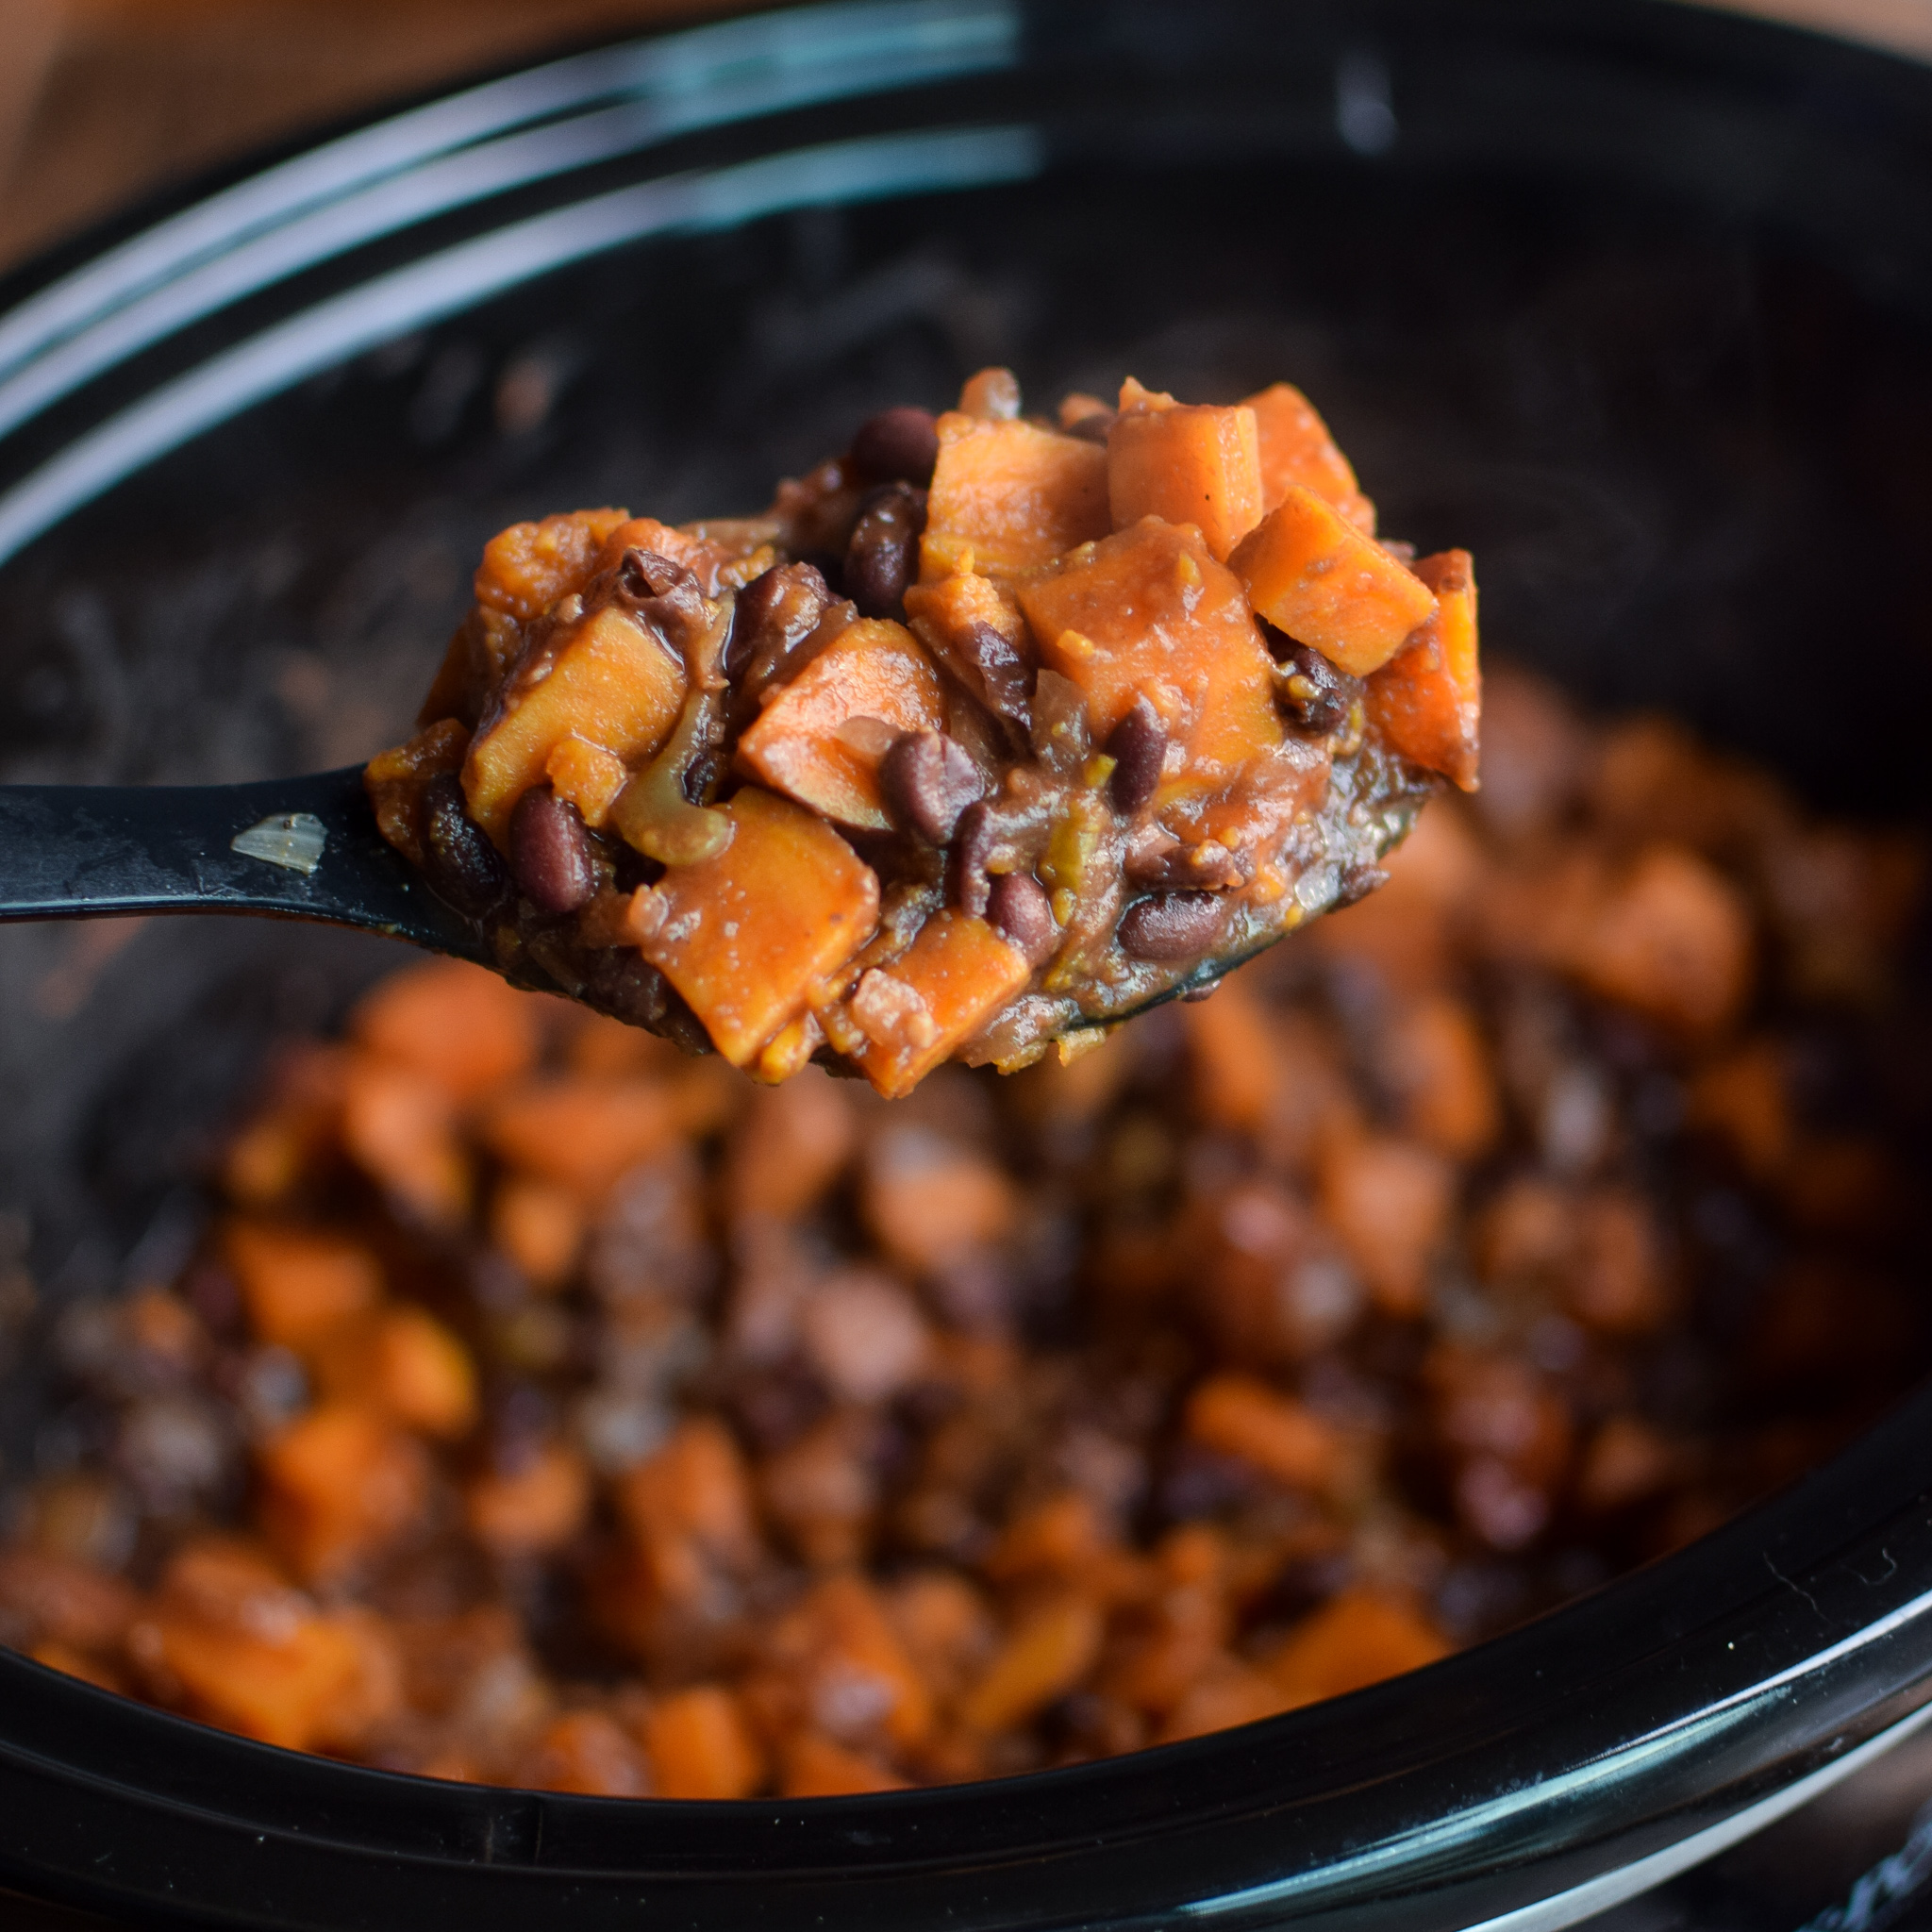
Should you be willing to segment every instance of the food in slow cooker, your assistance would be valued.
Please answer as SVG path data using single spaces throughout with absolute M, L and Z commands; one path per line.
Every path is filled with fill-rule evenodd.
M 1363 896 L 1441 777 L 1475 784 L 1479 689 L 1472 559 L 1375 541 L 1374 507 L 1305 397 L 1280 383 L 1234 407 L 1183 406 L 1129 379 L 1115 408 L 1074 395 L 1053 423 L 1024 419 L 1010 374 L 984 370 L 941 417 L 902 407 L 868 419 L 844 455 L 782 488 L 764 517 L 672 526 L 605 508 L 511 526 L 487 545 L 475 595 L 408 743 L 373 760 L 367 781 L 382 831 L 481 932 L 503 971 L 779 1081 L 814 1060 L 839 1061 L 897 1097 L 950 1058 L 1016 1069 L 1071 1032 L 1100 1027 L 1212 977 L 1319 914 Z
M 336 1040 L 291 1042 L 222 1158 L 204 1240 L 181 1274 L 58 1311 L 44 1343 L 70 1380 L 0 1549 L 0 1637 L 50 1665 L 256 1738 L 412 1773 L 591 1792 L 729 1797 L 891 1790 L 1069 1764 L 1265 1717 L 1427 1663 L 1685 1541 L 1834 1450 L 1925 1367 L 1924 1217 L 1907 1165 L 1925 1126 L 1923 1040 L 1898 990 L 1922 860 L 1910 839 L 1819 821 L 1767 777 L 1653 718 L 1591 728 L 1539 684 L 1493 679 L 1484 792 L 1431 807 L 1374 898 L 1076 1057 L 1002 1078 L 948 1067 L 895 1104 L 814 1068 L 774 1089 L 575 1006 L 449 963 L 407 968 L 366 995 Z

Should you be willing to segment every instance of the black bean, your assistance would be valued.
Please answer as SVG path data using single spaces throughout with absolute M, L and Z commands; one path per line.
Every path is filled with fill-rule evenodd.
M 1167 727 L 1148 699 L 1141 694 L 1110 733 L 1104 751 L 1116 761 L 1109 781 L 1109 793 L 1116 810 L 1126 819 L 1136 817 L 1152 800 L 1161 776 L 1168 741 Z
M 543 787 L 525 791 L 513 811 L 509 831 L 511 865 L 519 889 L 540 911 L 559 916 L 579 910 L 595 894 L 596 875 L 589 835 L 576 807 Z
M 709 621 L 701 586 L 691 571 L 661 554 L 634 547 L 625 551 L 615 572 L 614 591 L 616 600 L 649 622 L 680 653 L 687 651 L 706 630 Z
M 1122 949 L 1131 957 L 1158 963 L 1178 963 L 1197 958 L 1208 952 L 1221 933 L 1226 918 L 1225 902 L 1217 894 L 1205 891 L 1172 891 L 1153 894 L 1131 904 L 1120 921 L 1118 935 Z
M 508 893 L 509 880 L 504 864 L 487 836 L 467 815 L 461 784 L 455 774 L 442 774 L 431 778 L 424 788 L 419 819 L 425 856 L 425 871 L 434 891 L 461 913 L 479 918 Z
M 1265 626 L 1266 637 L 1277 659 L 1274 679 L 1276 700 L 1294 722 L 1308 732 L 1324 735 L 1341 727 L 1363 691 L 1362 682 L 1342 672 L 1318 651 Z
M 741 590 L 735 606 L 732 632 L 723 657 L 723 673 L 733 685 L 741 684 L 757 665 L 768 675 L 814 630 L 833 597 L 822 573 L 810 563 L 791 563 L 765 572 Z
M 916 575 L 918 538 L 924 525 L 924 500 L 905 485 L 892 485 L 874 494 L 855 524 L 842 569 L 843 588 L 863 615 L 875 618 L 903 617 L 903 594 Z
M 994 876 L 991 882 L 986 915 L 991 924 L 1036 967 L 1051 958 L 1060 941 L 1046 890 L 1031 874 L 1016 872 Z
M 1117 416 L 1115 410 L 1100 409 L 1083 415 L 1071 424 L 1064 425 L 1064 433 L 1074 438 L 1105 445 Z
M 669 987 L 662 974 L 628 946 L 587 952 L 584 960 L 588 974 L 578 996 L 588 1006 L 630 1024 L 656 1031 L 667 1013 Z
M 985 620 L 972 620 L 958 638 L 958 650 L 978 675 L 983 697 L 990 709 L 1017 727 L 1024 734 L 1031 731 L 1030 699 L 1036 667 L 1026 647 L 1011 640 Z
M 886 805 L 895 822 L 935 847 L 950 843 L 963 812 L 981 798 L 985 788 L 979 771 L 962 746 L 941 732 L 925 731 L 903 735 L 891 745 L 879 766 L 879 782 Z
M 922 486 L 929 484 L 934 472 L 939 446 L 936 419 L 931 412 L 908 405 L 880 411 L 863 423 L 852 441 L 849 453 L 852 467 L 866 478 L 880 481 L 900 480 Z

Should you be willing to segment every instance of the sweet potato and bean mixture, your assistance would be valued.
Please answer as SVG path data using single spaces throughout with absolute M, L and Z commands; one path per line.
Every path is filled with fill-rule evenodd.
M 1375 539 L 1375 509 L 1305 396 L 1282 383 L 1232 407 L 1181 405 L 1129 379 L 1114 407 L 1076 394 L 1052 422 L 1024 418 L 1011 374 L 989 369 L 969 381 L 954 412 L 891 408 L 865 422 L 845 455 L 782 487 L 764 517 L 672 526 L 614 508 L 550 517 L 497 535 L 412 740 L 368 767 L 381 830 L 467 918 L 504 972 L 780 1082 L 815 1059 L 859 1071 L 886 1097 L 903 1096 L 949 1058 L 1016 1070 L 1068 1037 L 1191 990 L 1315 916 L 1364 895 L 1430 791 L 1475 784 L 1479 694 L 1474 569 L 1465 551 L 1424 557 Z
M 813 1067 L 777 1087 L 471 965 L 419 964 L 376 986 L 333 1041 L 291 1043 L 225 1153 L 203 1243 L 180 1275 L 65 1311 L 48 1338 L 73 1395 L 0 1549 L 0 1638 L 50 1665 L 261 1740 L 443 1778 L 677 1798 L 871 1791 L 1063 1765 L 1266 1717 L 1424 1664 L 1685 1541 L 1832 1450 L 1922 1371 L 1926 1343 L 1907 1044 L 1894 981 L 1921 874 L 1913 844 L 1814 820 L 1767 778 L 1653 719 L 1591 729 L 1538 684 L 1492 676 L 1484 791 L 1433 804 L 1373 898 L 1066 1062 L 1051 1058 L 1009 1078 L 947 1066 L 897 1103 Z

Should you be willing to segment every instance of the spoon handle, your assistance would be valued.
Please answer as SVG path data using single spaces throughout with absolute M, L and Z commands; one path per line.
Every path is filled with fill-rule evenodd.
M 0 786 L 0 921 L 160 913 L 209 912 L 288 916 L 383 932 L 437 951 L 481 958 L 481 943 L 463 923 L 439 902 L 378 832 L 358 768 L 242 785 L 187 787 Z

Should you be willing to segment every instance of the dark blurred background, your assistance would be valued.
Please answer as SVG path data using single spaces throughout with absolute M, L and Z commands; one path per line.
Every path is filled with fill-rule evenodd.
M 748 9 L 741 0 L 0 0 L 0 265 L 10 265 L 151 188 L 357 110 L 568 42 L 613 36 L 640 26 Z M 1715 0 L 1931 58 L 1932 0 Z

